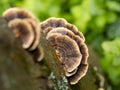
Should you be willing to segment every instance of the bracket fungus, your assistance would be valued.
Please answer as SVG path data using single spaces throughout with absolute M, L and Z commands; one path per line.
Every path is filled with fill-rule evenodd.
M 42 22 L 38 25 L 37 19 L 31 13 L 26 10 L 18 8 L 10 8 L 3 13 L 3 17 L 7 20 L 8 24 L 8 27 L 10 27 L 14 34 L 17 39 L 21 41 L 22 47 L 28 51 L 33 55 L 33 57 L 39 61 L 41 61 L 44 55 L 42 48 L 39 44 L 40 40 L 40 32 L 42 31 L 45 35 L 47 37 L 45 37 L 48 41 L 48 42 L 55 50 L 55 52 L 58 58 L 62 64 L 66 77 L 68 77 L 69 80 L 71 85 L 78 83 L 79 80 L 84 76 L 85 76 L 88 69 L 88 65 L 87 60 L 89 55 L 88 53 L 88 49 L 85 43 L 85 39 L 83 34 L 77 29 L 77 27 L 67 22 L 65 19 L 61 18 L 55 18 L 53 17 L 46 20 Z
M 11 28 L 11 29 L 13 32 L 15 36 L 21 43 L 23 48 L 30 52 L 30 54 L 33 50 L 35 53 L 33 53 L 33 57 L 37 58 L 37 59 L 39 62 L 41 58 L 42 60 L 43 54 L 42 55 L 43 51 L 39 51 L 42 49 L 39 49 L 38 44 L 39 46 L 40 38 L 40 31 L 37 19 L 28 11 L 24 9 L 16 8 L 11 8 L 7 10 L 3 13 L 3 18 L 5 18 L 5 19 L 8 23 L 8 27 Z
M 70 82 L 71 85 L 78 83 L 78 82 L 86 73 L 88 69 L 88 65 L 87 60 L 89 55 L 88 53 L 88 49 L 85 43 L 85 39 L 82 33 L 78 31 L 77 27 L 67 22 L 65 19 L 61 18 L 55 18 L 53 17 L 48 19 L 43 22 L 40 23 L 40 28 L 42 32 L 46 35 L 46 38 L 50 44 L 55 50 L 58 57 L 58 58 L 62 64 L 65 72 L 65 74 L 68 78 Z

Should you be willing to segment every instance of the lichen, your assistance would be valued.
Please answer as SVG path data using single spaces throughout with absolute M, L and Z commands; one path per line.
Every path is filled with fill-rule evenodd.
M 61 76 L 61 80 L 57 80 L 53 72 L 51 72 L 50 77 L 50 78 L 52 81 L 52 86 L 54 90 L 68 90 L 68 81 L 66 77 L 62 74 L 59 76 Z

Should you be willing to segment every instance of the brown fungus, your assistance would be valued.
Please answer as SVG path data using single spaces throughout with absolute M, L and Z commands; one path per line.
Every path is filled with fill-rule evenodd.
M 30 51 L 35 49 L 38 45 L 40 40 L 40 32 L 39 25 L 37 24 L 38 23 L 31 19 L 23 19 L 26 21 L 30 24 L 34 33 L 34 37 L 35 36 L 33 41 L 30 47 L 29 48 Z
M 52 17 L 48 19 L 43 22 L 40 23 L 40 29 L 44 32 L 46 32 L 47 28 L 53 28 L 62 27 L 66 28 L 71 31 L 76 35 L 77 35 L 82 39 L 83 39 L 84 42 L 85 40 L 85 39 L 82 33 L 78 31 L 77 27 L 76 26 L 69 23 L 64 19 L 62 18 L 58 18 Z
M 65 70 L 65 74 L 68 78 L 69 77 L 73 75 L 76 73 L 78 68 L 76 68 L 71 72 L 69 72 L 64 69 Z
M 87 48 L 82 39 L 79 37 L 75 35 L 74 34 L 74 33 L 66 28 L 60 27 L 56 28 L 55 28 L 50 31 L 49 31 L 48 35 L 51 35 L 53 33 L 60 33 L 60 34 L 69 36 L 71 38 L 76 41 L 79 47 L 79 49 L 81 52 L 83 57 L 82 58 L 81 64 L 82 63 L 83 64 L 87 64 L 88 52 Z M 67 72 L 66 70 L 65 74 L 66 72 L 66 76 L 70 76 L 74 73 L 75 73 L 77 69 L 75 69 L 75 70 L 71 72 Z
M 58 18 L 52 17 L 40 23 L 40 28 L 44 33 L 44 29 L 45 31 L 46 29 L 51 27 L 52 28 L 60 27 L 64 27 L 66 23 L 67 23 L 65 19 L 61 18 Z
M 33 16 L 35 15 L 33 15 L 27 10 L 19 8 L 13 7 L 15 8 L 10 8 L 6 10 L 3 14 L 3 16 L 8 22 L 16 18 L 24 19 L 27 18 L 32 19 L 36 21 L 36 18 Z
M 81 44 L 84 44 L 84 40 L 77 35 L 76 35 L 71 31 L 66 28 L 62 27 L 57 27 L 59 28 L 50 29 L 48 33 L 46 34 L 56 33 L 60 33 L 60 34 L 69 36 L 70 38 L 76 41 L 79 47 L 80 50 Z M 46 29 L 46 31 L 47 31 L 47 30 Z
M 43 32 L 44 33 L 46 34 L 46 38 L 55 49 L 56 51 L 56 55 L 57 55 L 59 60 L 60 60 L 64 67 L 63 67 L 65 71 L 65 74 L 68 78 L 71 84 L 76 84 L 84 75 L 85 77 L 86 71 L 87 73 L 88 65 L 87 60 L 89 55 L 88 53 L 88 49 L 84 42 L 85 40 L 85 39 L 82 33 L 78 31 L 78 29 L 74 25 L 67 23 L 68 22 L 64 19 L 60 18 L 50 18 L 45 21 L 40 23 L 40 28 Z M 65 65 L 69 66 L 69 68 L 65 68 L 67 67 Z M 75 63 L 78 62 L 80 63 Z M 77 50 L 77 54 L 76 52 Z M 78 54 L 79 51 L 79 55 Z M 72 55 L 72 59 L 71 57 Z M 72 41 L 74 42 L 71 42 Z M 70 44 L 67 44 L 68 43 Z M 78 58 L 79 57 L 79 60 Z
M 13 7 L 15 8 L 10 8 L 6 10 L 3 14 L 3 17 L 7 20 L 9 25 L 10 25 L 10 23 L 12 28 L 16 26 L 15 25 L 17 26 L 17 25 L 20 27 L 19 28 L 18 30 L 16 30 L 17 32 L 19 30 L 22 32 L 22 31 L 26 32 L 27 30 L 25 29 L 27 29 L 30 31 L 28 32 L 33 32 L 34 36 L 35 37 L 31 36 L 35 39 L 32 40 L 30 39 L 32 43 L 33 44 L 29 43 L 30 46 L 28 47 L 24 47 L 24 48 L 29 50 L 33 50 L 38 46 L 40 38 L 40 31 L 39 26 L 37 22 L 37 19 L 27 10 L 19 8 Z M 17 20 L 14 21 L 14 19 L 20 19 L 19 21 Z M 28 23 L 30 28 L 31 26 L 32 29 L 29 28 L 29 30 L 28 27 Z M 16 36 L 20 38 L 21 37 L 22 37 L 22 35 L 20 36 Z M 14 23 L 16 23 L 17 22 L 17 24 L 14 25 L 13 24 Z M 20 23 L 22 23 L 22 25 L 20 24 L 18 25 L 19 22 Z M 15 31 L 15 30 L 16 29 L 18 28 L 15 28 L 13 31 Z M 20 22 L 20 20 L 23 20 L 23 21 Z M 21 28 L 23 30 L 21 30 L 20 29 Z M 22 42 L 23 42 L 23 41 L 21 38 Z M 24 34 L 23 36 L 25 36 Z M 12 25 L 11 23 L 12 22 Z M 27 24 L 24 24 L 25 23 Z
M 80 51 L 81 49 L 82 59 L 80 65 L 79 65 L 77 70 L 75 74 L 68 77 L 69 80 L 72 85 L 78 83 L 79 80 L 86 75 L 88 69 L 88 65 L 87 61 L 89 54 L 88 55 L 88 50 L 87 46 L 83 43 L 80 45 L 81 47 Z
M 20 40 L 22 44 L 23 48 L 28 49 L 26 48 L 30 48 L 29 47 L 32 43 L 34 39 L 34 35 L 31 25 L 27 22 L 23 20 L 19 19 L 15 19 L 11 21 L 8 23 L 9 28 L 10 27 L 14 34 L 16 38 Z
M 21 41 L 23 48 L 27 50 L 32 54 L 34 59 L 38 61 L 41 61 L 44 55 L 43 51 L 41 47 L 38 48 L 38 46 L 40 38 L 40 33 L 37 23 L 30 19 L 15 19 L 11 20 L 8 24 L 9 28 L 10 27 L 14 34 L 17 39 Z
M 70 30 L 76 35 L 80 37 L 80 38 L 84 40 L 82 41 L 85 41 L 85 39 L 82 33 L 78 31 L 77 27 L 74 25 L 68 23 L 65 25 L 65 29 L 66 28 Z
M 74 84 L 78 83 L 79 80 L 86 75 L 88 68 L 88 64 L 80 64 L 78 68 L 78 69 L 75 74 L 69 77 L 68 78 L 70 82 L 70 84 L 74 85 Z
M 23 48 L 30 52 L 30 53 L 33 54 L 33 57 L 39 61 L 43 58 L 43 51 L 39 51 L 43 49 L 39 48 L 38 49 L 38 45 L 40 41 L 40 29 L 38 24 L 38 20 L 34 17 L 32 13 L 31 13 L 27 10 L 19 8 L 14 7 L 14 8 L 7 9 L 3 14 L 3 18 L 5 18 L 7 20 L 8 24 L 8 25 L 11 29 L 15 35 L 15 37 L 21 41 Z M 33 53 L 32 53 L 31 52 L 33 51 Z M 40 55 L 41 53 L 41 57 Z
M 57 53 L 58 57 L 63 64 L 64 67 L 67 72 L 71 72 L 77 68 L 75 67 L 78 67 L 81 61 L 82 56 L 79 50 L 79 48 L 76 42 L 69 37 L 65 35 L 62 35 L 58 33 L 51 33 L 53 34 L 48 34 L 46 37 L 46 39 L 50 42 L 51 46 L 53 46 L 55 49 Z
M 89 56 L 88 49 L 85 43 L 83 43 L 80 45 L 81 49 L 80 49 L 83 57 L 82 58 L 81 64 L 82 62 L 82 64 L 86 64 L 87 66 L 88 62 L 87 61 Z

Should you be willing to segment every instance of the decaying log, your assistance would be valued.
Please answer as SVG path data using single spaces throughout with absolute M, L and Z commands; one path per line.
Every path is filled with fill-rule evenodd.
M 74 85 L 75 86 L 70 86 L 68 81 L 66 77 L 64 75 L 64 71 L 60 62 L 55 54 L 54 50 L 49 44 L 46 40 L 44 34 L 41 34 L 41 37 L 40 44 L 43 48 L 44 52 L 44 56 L 45 54 L 43 61 L 39 63 L 34 62 L 32 55 L 30 53 L 23 49 L 20 42 L 16 40 L 13 34 L 7 26 L 7 22 L 2 18 L 0 18 L 0 90 L 94 90 L 98 90 L 99 86 L 96 83 L 96 77 L 94 74 L 93 67 L 93 63 L 90 63 L 90 67 L 87 74 L 84 78 L 80 80 L 78 84 Z M 49 77 L 48 71 L 47 73 L 48 69 L 49 70 L 51 74 Z M 91 62 L 91 59 L 88 61 Z M 54 87 L 51 89 L 49 88 Z M 72 87 L 72 89 L 70 88 Z

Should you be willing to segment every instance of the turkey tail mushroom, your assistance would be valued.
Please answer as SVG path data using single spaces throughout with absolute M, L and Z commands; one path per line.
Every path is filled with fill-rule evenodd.
M 62 18 L 58 18 L 52 17 L 48 19 L 43 22 L 40 23 L 40 28 L 43 32 L 44 34 L 46 32 L 47 28 L 55 28 L 62 27 L 66 28 L 71 31 L 76 35 L 77 35 L 83 39 L 84 42 L 85 40 L 84 35 L 80 32 L 78 30 L 76 26 L 69 23 L 64 19 Z
M 20 32 L 24 31 L 22 30 L 23 28 L 25 32 L 26 30 L 27 31 L 28 28 L 26 28 L 28 25 L 28 23 L 30 28 L 31 26 L 31 30 L 28 30 L 34 34 L 34 36 L 33 34 L 34 39 L 30 41 L 32 42 L 29 46 L 29 50 L 33 50 L 38 46 L 40 38 L 40 31 L 39 26 L 37 20 L 32 13 L 31 13 L 27 10 L 19 8 L 13 7 L 15 8 L 10 8 L 6 10 L 3 14 L 3 17 L 8 21 L 8 25 L 11 26 L 11 27 L 16 25 L 16 27 L 19 23 L 17 22 L 21 20 L 22 24 L 23 23 L 21 27 L 19 29 L 21 28 L 21 30 L 18 31 Z M 15 20 L 16 19 L 18 20 Z
M 75 69 L 77 68 L 75 67 L 78 67 L 81 61 L 82 56 L 79 50 L 79 48 L 76 42 L 69 37 L 65 35 L 62 35 L 57 33 L 53 33 L 49 35 L 50 34 L 48 34 L 46 39 L 50 42 L 51 46 L 53 46 L 55 49 L 57 53 L 58 56 L 59 54 L 59 59 L 62 63 L 64 67 L 67 72 L 71 72 Z
M 43 56 L 43 51 L 39 51 L 43 49 L 38 49 L 42 47 L 38 46 L 40 41 L 40 29 L 38 24 L 38 20 L 28 11 L 24 9 L 16 8 L 11 8 L 7 10 L 3 13 L 3 18 L 5 18 L 6 19 L 8 23 L 8 27 L 10 27 L 13 32 L 15 36 L 21 43 L 23 48 L 30 52 L 31 53 L 32 51 L 36 51 L 33 54 L 34 59 L 36 56 L 36 58 L 39 62 L 41 58 L 42 60 Z M 41 57 L 40 55 L 41 53 Z
M 50 44 L 55 50 L 58 57 L 58 58 L 63 65 L 63 67 L 65 72 L 66 78 L 67 76 L 69 80 L 71 85 L 78 83 L 78 82 L 86 73 L 88 69 L 88 65 L 87 60 L 89 55 L 88 53 L 88 49 L 85 43 L 85 39 L 82 33 L 78 31 L 77 27 L 69 23 L 64 19 L 60 18 L 55 18 L 53 17 L 48 19 L 43 22 L 40 23 L 40 28 L 45 35 L 46 33 L 46 38 Z

